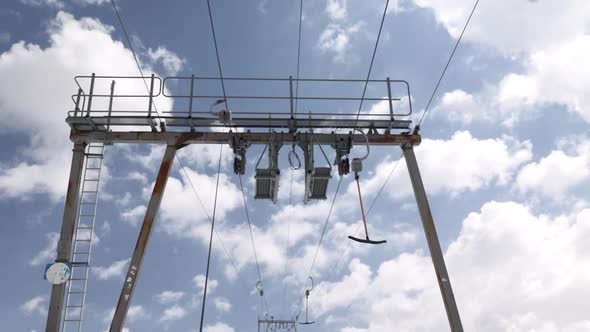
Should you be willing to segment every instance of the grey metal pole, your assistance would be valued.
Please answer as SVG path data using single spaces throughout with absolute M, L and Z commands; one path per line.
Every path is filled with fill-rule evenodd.
M 129 266 L 110 328 L 110 332 L 118 332 L 122 331 L 128 310 L 141 269 L 143 260 L 160 205 L 173 162 L 176 155 L 177 147 L 173 145 L 168 145 L 163 158 L 145 216 Z
M 425 233 L 430 253 L 434 266 L 437 279 L 445 307 L 451 331 L 456 332 L 462 332 L 463 328 L 445 263 L 444 258 L 438 237 L 430 208 L 412 145 L 407 144 L 402 146 L 410 177 L 418 207 Z
M 71 258 L 71 249 L 78 207 L 79 195 L 83 166 L 86 143 L 75 143 L 74 146 L 70 174 L 62 224 L 60 238 L 58 244 L 56 262 L 68 262 Z M 49 306 L 46 329 L 47 332 L 60 332 L 61 317 L 64 300 L 65 289 L 66 283 L 52 286 L 51 296 Z

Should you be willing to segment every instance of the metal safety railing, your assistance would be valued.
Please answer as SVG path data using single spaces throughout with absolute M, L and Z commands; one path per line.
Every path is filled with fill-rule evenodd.
M 217 85 L 221 84 L 221 78 L 196 76 L 160 78 L 154 75 L 148 76 L 101 76 L 93 74 L 89 76 L 75 76 L 78 92 L 71 97 L 75 108 L 67 113 L 70 125 L 84 123 L 96 130 L 100 125 L 110 131 L 112 126 L 149 124 L 153 128 L 155 122 L 169 121 L 175 119 L 191 119 L 188 123 L 190 127 L 203 125 L 215 126 L 211 108 L 215 101 L 224 100 L 235 118 L 249 120 L 242 123 L 233 123 L 234 126 L 249 127 L 253 120 L 267 120 L 271 123 L 276 120 L 285 120 L 307 121 L 310 126 L 318 120 L 339 119 L 349 121 L 340 123 L 337 127 L 350 127 L 351 121 L 393 121 L 406 118 L 412 114 L 410 86 L 406 80 L 369 80 L 368 84 L 373 95 L 377 94 L 385 97 L 355 97 L 352 93 L 359 93 L 350 84 L 365 84 L 367 80 L 345 79 L 246 78 L 231 77 L 222 79 L 227 84 L 241 84 L 242 86 L 232 90 L 240 93 L 224 95 L 210 91 L 220 91 Z M 379 113 L 358 110 L 358 102 L 385 103 L 387 111 Z M 297 112 L 297 103 L 316 103 L 313 107 L 314 111 Z M 393 104 L 404 101 L 408 107 L 398 107 Z M 207 119 L 212 121 L 199 122 L 192 119 Z M 261 107 L 271 108 L 271 111 L 260 111 Z M 311 88 L 315 93 L 302 93 Z M 287 122 L 279 122 L 282 127 Z M 180 123 L 172 121 L 173 126 Z

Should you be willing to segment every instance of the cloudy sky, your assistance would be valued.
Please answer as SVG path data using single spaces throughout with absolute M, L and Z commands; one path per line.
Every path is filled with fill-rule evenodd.
M 590 331 L 587 300 L 590 296 L 590 207 L 587 199 L 590 179 L 590 94 L 590 3 L 586 0 L 482 0 L 422 125 L 423 142 L 416 150 L 465 330 L 474 331 Z M 50 286 L 43 278 L 44 265 L 53 261 L 60 227 L 72 147 L 64 119 L 71 106 L 75 75 L 138 75 L 137 67 L 108 0 L 4 0 L 0 6 L 0 137 L 0 248 L 3 257 L 0 290 L 0 318 L 7 331 L 44 331 Z M 316 285 L 309 298 L 311 326 L 301 326 L 300 331 L 445 331 L 448 326 L 405 165 L 402 159 L 369 214 L 370 233 L 388 244 L 372 247 L 349 242 L 361 219 L 352 175 L 344 178 L 312 274 Z M 223 152 L 217 220 L 205 321 L 206 332 L 255 331 L 257 316 L 266 312 L 275 317 L 293 317 L 300 307 L 305 283 L 331 201 L 302 203 L 303 172 L 290 172 L 283 149 L 281 190 L 278 204 L 253 199 L 253 171 L 260 148 L 251 148 L 244 185 L 266 297 L 266 306 L 254 290 L 258 278 L 238 179 L 231 170 L 231 153 Z M 191 146 L 180 151 L 186 173 L 175 163 L 126 324 L 129 331 L 194 331 L 198 328 L 209 232 L 208 214 L 212 213 L 219 146 Z M 109 325 L 163 151 L 163 146 L 114 145 L 106 148 L 103 185 L 97 214 L 93 266 L 90 276 L 84 330 L 104 331 Z M 405 79 L 411 83 L 415 114 L 421 115 L 473 4 L 472 0 L 391 0 L 371 78 Z M 280 77 L 296 76 L 299 2 L 282 0 L 211 1 L 225 76 Z M 144 73 L 162 76 L 185 75 L 216 76 L 218 72 L 205 1 L 155 1 L 121 0 L 119 5 Z M 301 76 L 311 78 L 365 78 L 385 1 L 322 0 L 303 2 Z M 401 155 L 398 148 L 372 149 L 360 181 L 367 204 L 371 204 Z M 342 93 L 360 97 L 362 86 L 306 90 L 311 94 Z M 366 102 L 363 111 L 381 112 L 386 105 Z M 328 197 L 332 198 L 339 177 L 334 170 Z M 206 212 L 193 193 L 189 178 L 195 186 Z M 369 95 L 382 96 L 382 91 L 369 86 Z M 169 100 L 160 102 L 163 109 L 176 107 Z M 318 110 L 320 106 L 303 105 L 304 112 Z M 236 102 L 234 112 L 246 107 Z M 241 89 L 227 85 L 228 93 Z M 365 153 L 359 146 L 352 155 Z

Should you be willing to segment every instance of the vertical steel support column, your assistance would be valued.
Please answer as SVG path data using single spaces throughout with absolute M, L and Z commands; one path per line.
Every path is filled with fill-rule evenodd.
M 456 332 L 462 332 L 463 329 L 446 266 L 430 208 L 412 145 L 407 144 L 402 147 L 407 165 L 416 200 L 427 240 L 437 279 L 445 307 L 451 331 Z
M 111 117 L 112 113 L 112 109 L 114 96 L 115 80 L 112 80 L 111 86 L 110 86 L 109 105 L 108 110 L 107 127 L 107 131 L 110 131 Z
M 96 76 L 95 73 L 92 73 L 90 85 L 89 95 L 88 100 L 88 104 L 86 116 L 89 117 L 90 115 L 92 105 L 92 101 L 93 97 L 95 80 Z
M 394 115 L 392 101 L 391 84 L 390 79 L 388 76 L 386 79 L 388 95 L 388 102 L 390 114 L 390 118 L 393 122 L 394 118 Z
M 146 250 L 161 202 L 168 178 L 172 167 L 173 161 L 176 155 L 177 147 L 173 145 L 169 145 L 166 149 L 148 206 L 146 213 L 129 266 L 128 271 L 120 295 L 110 328 L 110 332 L 118 332 L 122 331 L 124 323 L 128 310 L 141 269 L 143 260 Z
M 68 262 L 71 258 L 71 249 L 78 206 L 80 186 L 81 182 L 86 143 L 75 143 L 74 146 L 69 180 L 60 237 L 58 244 L 56 262 Z M 60 332 L 61 317 L 64 300 L 65 288 L 66 284 L 53 285 L 52 288 L 46 327 L 46 332 Z
M 194 75 L 195 74 L 191 75 L 190 95 L 189 100 L 189 119 L 190 131 L 193 132 L 195 131 L 192 121 L 193 100 L 194 92 Z
M 292 76 L 289 76 L 289 80 L 290 98 L 290 111 L 291 119 L 294 119 L 294 112 L 293 95 L 293 87 Z

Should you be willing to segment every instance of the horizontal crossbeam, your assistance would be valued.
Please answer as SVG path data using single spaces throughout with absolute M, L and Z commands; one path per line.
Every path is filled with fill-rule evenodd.
M 81 142 L 130 143 L 160 143 L 181 145 L 192 144 L 229 144 L 232 138 L 242 139 L 251 144 L 268 144 L 271 140 L 285 144 L 297 144 L 303 141 L 312 141 L 317 145 L 333 145 L 346 140 L 350 138 L 353 145 L 362 145 L 366 144 L 379 146 L 406 145 L 404 144 L 418 145 L 421 141 L 421 136 L 417 134 L 371 134 L 367 135 L 357 134 L 322 133 L 290 133 L 286 132 L 272 133 L 250 132 L 237 133 L 223 132 L 153 132 L 149 131 L 137 132 L 116 132 L 94 131 L 72 131 L 70 137 L 73 142 Z
M 267 117 L 239 117 L 233 118 L 229 124 L 225 124 L 219 121 L 215 116 L 203 117 L 190 117 L 165 116 L 157 117 L 135 116 L 108 116 L 70 116 L 65 120 L 73 130 L 105 130 L 107 126 L 140 126 L 151 127 L 155 121 L 159 122 L 164 120 L 166 127 L 190 128 L 201 127 L 220 127 L 255 128 L 312 128 L 316 129 L 325 128 L 370 129 L 382 130 L 401 129 L 407 130 L 412 122 L 408 120 L 394 120 L 384 117 L 380 117 L 376 116 L 372 119 L 358 119 L 351 118 L 347 119 L 327 118 L 300 118 L 291 119 L 287 116 L 271 118 Z

